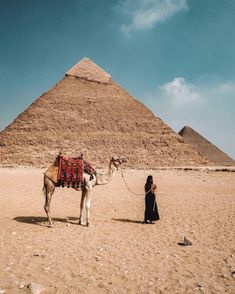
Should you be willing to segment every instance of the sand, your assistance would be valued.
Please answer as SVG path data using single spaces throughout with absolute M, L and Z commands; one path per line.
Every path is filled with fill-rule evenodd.
M 43 169 L 23 168 L 0 168 L 0 225 L 1 229 L 0 240 L 0 293 L 29 293 L 28 284 L 34 283 L 45 289 L 44 293 L 234 293 L 235 279 L 232 274 L 235 268 L 234 218 L 235 210 L 235 173 L 231 172 L 196 170 L 160 170 L 156 171 L 136 170 L 125 170 L 125 178 L 130 188 L 137 193 L 142 193 L 147 174 L 152 174 L 158 187 L 157 200 L 161 220 L 153 224 L 143 224 L 144 202 L 144 195 L 136 195 L 128 191 L 119 171 L 108 185 L 94 187 L 92 198 L 91 224 L 89 228 L 77 225 L 79 212 L 80 192 L 65 188 L 58 188 L 53 196 L 51 207 L 51 213 L 56 222 L 55 227 L 49 229 L 43 208 L 44 200 L 42 192 Z M 193 243 L 185 247 L 179 245 L 185 235 Z

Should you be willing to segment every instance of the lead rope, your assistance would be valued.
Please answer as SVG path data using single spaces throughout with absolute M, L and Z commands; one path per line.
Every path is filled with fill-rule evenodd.
M 143 193 L 137 193 L 131 190 L 128 185 L 124 177 L 123 171 L 121 166 L 120 168 L 123 181 L 125 184 L 128 190 L 132 193 L 138 196 L 142 196 L 143 194 Z M 144 193 L 144 195 L 148 194 L 151 190 L 151 187 L 150 190 L 145 193 Z

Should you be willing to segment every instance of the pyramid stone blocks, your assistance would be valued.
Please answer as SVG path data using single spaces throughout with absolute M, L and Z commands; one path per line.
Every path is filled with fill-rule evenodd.
M 155 168 L 161 166 L 182 166 L 207 164 L 205 157 L 197 152 L 190 144 L 184 143 L 182 137 L 176 133 L 159 118 L 154 115 L 145 105 L 134 98 L 125 90 L 112 80 L 111 76 L 86 57 L 66 73 L 64 78 L 47 92 L 37 99 L 4 130 L 0 134 L 0 165 L 9 166 L 21 165 L 46 166 L 52 162 L 61 149 L 68 156 L 79 156 L 82 152 L 86 160 L 97 166 L 105 166 L 112 156 L 124 155 L 128 158 L 127 166 L 137 168 Z

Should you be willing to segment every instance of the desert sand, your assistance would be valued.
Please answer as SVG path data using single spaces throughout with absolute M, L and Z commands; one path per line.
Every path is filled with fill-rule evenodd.
M 77 225 L 81 192 L 65 188 L 58 188 L 52 198 L 51 214 L 55 221 L 55 228 L 49 228 L 43 207 L 44 201 L 42 186 L 44 169 L 28 168 L 0 168 L 0 225 L 1 229 L 0 240 L 0 293 L 29 293 L 27 286 L 36 284 L 45 289 L 44 293 L 234 293 L 235 285 L 235 245 L 234 241 L 235 187 L 235 172 L 196 170 L 177 170 L 171 169 L 150 171 L 144 170 L 125 170 L 124 175 L 129 186 L 135 193 L 142 193 L 147 175 L 152 174 L 158 187 L 157 201 L 161 219 L 154 224 L 143 224 L 144 204 L 144 195 L 136 195 L 130 192 L 125 185 L 119 171 L 108 185 L 94 187 L 92 198 L 91 224 L 89 228 Z M 185 236 L 192 242 L 191 246 L 178 246 Z

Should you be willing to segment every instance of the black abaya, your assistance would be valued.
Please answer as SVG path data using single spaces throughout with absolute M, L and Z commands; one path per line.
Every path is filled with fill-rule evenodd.
M 144 217 L 145 222 L 150 221 L 155 221 L 160 219 L 158 211 L 157 204 L 155 196 L 155 193 L 152 192 L 145 189 L 147 193 L 145 196 L 145 219 Z

